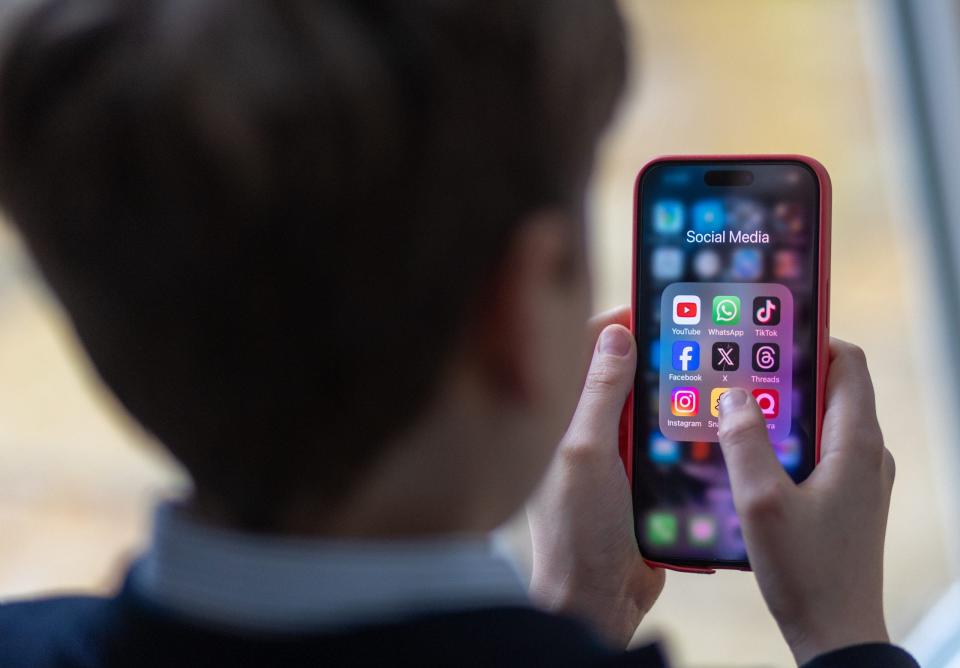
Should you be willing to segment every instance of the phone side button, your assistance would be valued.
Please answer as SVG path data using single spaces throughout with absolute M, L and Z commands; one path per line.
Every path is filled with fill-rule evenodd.
M 825 326 L 829 332 L 830 324 L 831 300 L 831 284 L 829 279 L 826 286 L 825 307 Z

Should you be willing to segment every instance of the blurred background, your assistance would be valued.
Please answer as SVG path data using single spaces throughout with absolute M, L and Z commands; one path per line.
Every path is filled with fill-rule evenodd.
M 960 3 L 955 0 L 627 0 L 621 3 L 629 24 L 633 66 L 630 91 L 600 153 L 591 202 L 594 223 L 592 241 L 597 310 L 629 301 L 633 179 L 638 169 L 652 156 L 667 153 L 806 153 L 823 162 L 833 177 L 834 195 L 832 330 L 866 349 L 875 381 L 881 424 L 898 466 L 886 555 L 886 603 L 891 632 L 929 666 L 960 665 L 951 654 L 960 648 L 960 590 L 952 587 L 960 562 L 955 518 L 960 510 L 958 448 L 952 430 L 960 373 L 960 347 L 954 337 L 960 317 L 960 182 L 949 158 L 960 153 Z M 53 591 L 109 591 L 144 540 L 156 496 L 181 494 L 188 484 L 179 469 L 131 423 L 95 379 L 57 305 L 43 286 L 12 231 L 0 227 L 0 599 Z M 703 576 L 671 573 L 663 596 L 639 634 L 664 638 L 680 666 L 792 665 L 750 574 L 734 573 Z M 523 564 L 529 547 L 523 518 L 504 534 Z

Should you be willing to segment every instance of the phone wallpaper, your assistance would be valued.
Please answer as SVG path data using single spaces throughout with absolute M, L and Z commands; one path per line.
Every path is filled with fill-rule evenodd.
M 766 419 L 772 446 L 786 471 L 799 482 L 813 469 L 815 418 L 819 186 L 814 172 L 800 163 L 663 162 L 648 168 L 639 185 L 638 210 L 639 232 L 635 324 L 641 358 L 637 378 L 634 424 L 634 499 L 639 544 L 646 558 L 682 565 L 746 565 L 746 553 L 717 436 L 718 399 L 726 389 L 740 386 L 754 395 Z M 747 170 L 753 175 L 750 185 L 706 185 L 705 174 L 729 169 Z

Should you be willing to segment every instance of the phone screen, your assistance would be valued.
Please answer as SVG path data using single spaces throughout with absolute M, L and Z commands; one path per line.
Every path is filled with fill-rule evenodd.
M 693 567 L 715 565 L 746 566 L 746 552 L 717 436 L 717 400 L 727 388 L 739 387 L 753 393 L 765 417 L 771 442 L 782 465 L 796 482 L 810 474 L 815 462 L 817 363 L 820 183 L 814 171 L 802 162 L 664 161 L 647 168 L 638 184 L 638 233 L 634 325 L 640 351 L 634 405 L 634 500 L 637 538 L 646 559 Z

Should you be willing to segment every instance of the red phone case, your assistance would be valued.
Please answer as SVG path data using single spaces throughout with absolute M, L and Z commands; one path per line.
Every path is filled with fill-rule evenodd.
M 819 219 L 820 223 L 818 257 L 817 369 L 815 462 L 820 461 L 820 441 L 822 425 L 826 379 L 829 361 L 830 240 L 832 191 L 830 178 L 824 166 L 814 159 L 803 155 L 774 154 L 770 155 L 673 155 L 657 157 L 645 164 L 638 173 L 634 186 L 633 215 L 633 242 L 631 310 L 630 324 L 633 331 L 635 320 L 633 310 L 636 304 L 637 288 L 637 249 L 640 238 L 638 210 L 641 180 L 644 174 L 654 165 L 666 162 L 713 161 L 718 162 L 799 162 L 810 168 L 817 176 L 819 188 Z M 632 487 L 633 459 L 633 393 L 631 392 L 621 417 L 620 432 L 620 454 Z M 751 570 L 717 563 L 712 567 L 693 567 L 646 560 L 649 565 L 681 572 L 708 574 L 715 573 L 716 569 L 735 570 Z

